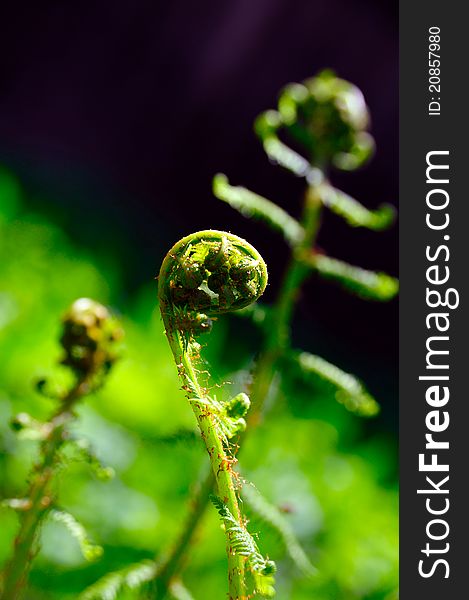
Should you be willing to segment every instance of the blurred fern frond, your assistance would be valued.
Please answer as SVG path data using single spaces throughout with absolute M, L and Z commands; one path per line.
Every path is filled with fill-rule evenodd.
M 81 551 L 85 559 L 90 562 L 96 560 L 102 556 L 103 552 L 102 547 L 92 542 L 89 537 L 83 525 L 72 515 L 64 510 L 52 509 L 49 513 L 49 518 L 55 522 L 64 525 L 73 538 L 78 542 Z
M 310 561 L 300 544 L 291 526 L 279 509 L 271 503 L 252 485 L 244 485 L 242 492 L 242 496 L 247 505 L 256 516 L 277 533 L 284 546 L 287 553 L 295 565 L 304 575 L 309 577 L 315 574 L 317 571 Z
M 372 230 L 379 231 L 386 229 L 394 222 L 395 216 L 395 210 L 390 204 L 384 204 L 380 206 L 375 210 L 370 210 L 349 195 L 329 185 L 324 187 L 322 194 L 322 201 L 331 211 L 345 219 L 348 224 L 355 227 L 364 227 Z
M 269 200 L 241 186 L 234 186 L 230 185 L 226 176 L 222 174 L 217 174 L 213 180 L 213 191 L 215 196 L 228 204 L 246 217 L 262 220 L 273 229 L 282 233 L 286 241 L 292 246 L 296 245 L 303 239 L 304 231 L 302 227 L 298 221 L 292 217 L 283 209 Z
M 344 405 L 346 409 L 359 415 L 369 417 L 374 416 L 378 413 L 380 409 L 379 405 L 360 380 L 353 375 L 344 371 L 338 367 L 319 356 L 311 354 L 307 352 L 291 352 L 286 356 L 289 363 L 299 369 L 300 373 L 313 384 L 317 384 L 318 380 L 323 382 L 332 387 L 335 399 Z
M 109 573 L 87 588 L 80 596 L 80 600 L 115 600 L 122 591 L 126 590 L 136 590 L 152 580 L 156 575 L 158 567 L 156 562 L 152 561 L 143 561 L 143 562 L 135 564 L 114 572 Z
M 304 260 L 305 263 L 324 277 L 337 282 L 345 288 L 365 299 L 380 301 L 387 301 L 392 299 L 398 292 L 399 284 L 397 279 L 383 272 L 376 272 L 364 269 L 360 267 L 354 266 L 340 260 L 321 254 L 309 254 Z

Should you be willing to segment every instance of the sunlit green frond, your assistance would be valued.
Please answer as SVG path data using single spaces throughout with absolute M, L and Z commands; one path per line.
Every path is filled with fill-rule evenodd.
M 283 544 L 287 553 L 300 571 L 307 576 L 311 576 L 316 573 L 316 569 L 311 563 L 296 537 L 295 533 L 284 515 L 272 504 L 252 485 L 243 485 L 242 496 L 244 501 L 254 514 L 277 533 Z
M 215 196 L 227 203 L 246 217 L 262 220 L 274 229 L 281 232 L 288 243 L 293 246 L 297 245 L 303 238 L 304 232 L 300 224 L 284 210 L 272 202 L 261 196 L 252 192 L 246 188 L 239 186 L 231 186 L 224 174 L 217 174 L 213 180 L 213 191 Z
M 387 228 L 394 222 L 395 216 L 395 210 L 391 205 L 383 204 L 375 210 L 369 210 L 349 195 L 331 186 L 323 186 L 322 199 L 324 205 L 328 207 L 331 211 L 344 218 L 348 224 L 357 227 L 364 227 L 373 230 L 383 230 Z
M 91 561 L 98 559 L 102 555 L 103 551 L 102 547 L 94 543 L 90 540 L 84 527 L 74 516 L 67 512 L 62 510 L 53 509 L 49 512 L 49 516 L 52 520 L 65 526 L 68 531 L 75 539 L 78 543 L 81 551 L 86 560 Z
M 157 571 L 157 563 L 152 561 L 144 561 L 106 575 L 85 590 L 80 596 L 80 600 L 116 600 L 121 592 L 125 590 L 136 590 L 152 580 L 155 576 Z
M 344 371 L 320 357 L 306 352 L 292 352 L 288 358 L 299 367 L 302 374 L 304 376 L 314 384 L 319 380 L 332 387 L 336 400 L 343 404 L 347 409 L 362 416 L 370 417 L 376 415 L 379 411 L 379 406 L 375 399 L 369 393 L 361 381 L 354 376 Z
M 345 288 L 366 299 L 381 301 L 387 301 L 393 298 L 398 292 L 399 284 L 397 279 L 383 272 L 375 272 L 351 265 L 340 260 L 319 254 L 310 254 L 304 261 L 322 276 L 326 278 L 337 282 Z
M 230 541 L 231 547 L 234 552 L 246 558 L 246 564 L 253 581 L 254 592 L 267 597 L 271 597 L 276 593 L 273 586 L 274 582 L 273 574 L 277 570 L 274 562 L 263 557 L 260 552 L 254 539 L 248 531 L 237 521 L 229 510 L 226 504 L 218 496 L 212 495 L 210 497 L 221 518 Z

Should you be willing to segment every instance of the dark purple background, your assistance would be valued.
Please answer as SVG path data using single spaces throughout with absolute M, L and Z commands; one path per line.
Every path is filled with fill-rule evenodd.
M 233 183 L 243 184 L 267 196 L 297 215 L 303 184 L 292 176 L 269 164 L 251 128 L 254 117 L 263 110 L 274 106 L 279 89 L 288 82 L 301 80 L 328 66 L 363 89 L 371 111 L 378 153 L 368 167 L 355 174 L 333 174 L 334 182 L 369 206 L 397 200 L 397 139 L 398 91 L 397 2 L 373 2 L 369 0 L 246 0 L 193 2 L 176 0 L 170 2 L 118 0 L 98 2 L 15 2 L 2 9 L 0 44 L 0 161 L 18 172 L 30 193 L 32 203 L 54 213 L 73 237 L 120 259 L 126 271 L 129 290 L 153 277 L 168 245 L 183 234 L 201 228 L 225 228 L 248 238 L 265 256 L 271 271 L 270 295 L 276 288 L 284 265 L 286 248 L 280 239 L 260 225 L 249 223 L 211 195 L 211 177 L 218 171 L 225 172 Z M 383 386 L 382 362 L 395 369 L 397 333 L 397 304 L 380 305 L 354 299 L 329 284 L 317 286 L 313 280 L 307 287 L 298 312 L 298 343 L 340 358 L 344 364 L 367 376 L 381 366 L 375 385 Z M 383 235 L 346 227 L 338 218 L 327 215 L 319 244 L 330 253 L 365 267 L 397 272 L 397 227 Z

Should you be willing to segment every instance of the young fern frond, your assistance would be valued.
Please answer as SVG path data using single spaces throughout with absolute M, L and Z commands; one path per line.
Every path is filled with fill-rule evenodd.
M 295 565 L 305 576 L 310 577 L 317 573 L 316 569 L 312 564 L 302 547 L 289 523 L 283 514 L 272 504 L 252 485 L 244 485 L 242 491 L 242 498 L 251 511 L 263 522 L 269 527 L 276 532 L 284 546 L 286 552 Z
M 351 265 L 337 259 L 318 253 L 308 253 L 303 259 L 304 264 L 309 266 L 323 277 L 337 282 L 345 288 L 365 299 L 380 301 L 387 301 L 393 299 L 398 292 L 399 284 L 397 279 L 385 273 L 371 271 Z
M 91 541 L 83 525 L 72 515 L 64 510 L 52 509 L 49 513 L 49 519 L 57 523 L 64 525 L 73 538 L 77 541 L 83 556 L 87 561 L 91 562 L 101 557 L 104 549 Z
M 79 457 L 87 463 L 96 477 L 102 481 L 108 481 L 115 476 L 115 472 L 113 468 L 108 466 L 105 466 L 97 456 L 94 451 L 90 442 L 84 438 L 76 438 L 70 437 L 67 444 L 74 449 Z
M 210 331 L 213 317 L 246 307 L 260 297 L 267 285 L 267 269 L 262 257 L 250 244 L 234 235 L 220 231 L 206 230 L 187 236 L 174 245 L 163 261 L 158 279 L 158 294 L 165 331 L 183 386 L 196 418 L 208 453 L 218 493 L 240 530 L 248 536 L 238 503 L 236 475 L 232 468 L 236 461 L 230 440 L 239 430 L 245 428 L 244 415 L 249 407 L 249 400 L 242 394 L 226 404 L 219 403 L 200 382 L 196 367 L 200 352 L 200 346 L 195 338 L 199 335 Z M 245 559 L 237 550 L 236 541 L 231 534 L 227 534 L 227 546 L 229 592 L 231 600 L 245 600 L 246 594 Z
M 334 396 L 337 401 L 344 405 L 346 409 L 361 416 L 368 417 L 376 415 L 380 410 L 379 405 L 359 379 L 320 357 L 306 352 L 292 352 L 286 355 L 286 360 L 297 369 L 306 380 L 310 380 L 313 385 L 317 384 L 319 380 L 329 385 L 334 392 Z
M 152 580 L 157 572 L 158 566 L 156 562 L 150 561 L 143 561 L 120 570 L 109 573 L 87 588 L 79 597 L 80 600 L 116 600 L 121 592 L 128 590 L 137 590 L 141 588 Z
M 211 494 L 210 498 L 221 518 L 227 535 L 234 553 L 245 558 L 246 565 L 250 572 L 254 583 L 254 588 L 252 592 L 268 597 L 272 597 L 275 592 L 273 587 L 274 581 L 273 575 L 277 569 L 274 562 L 263 557 L 253 537 L 234 517 L 225 503 L 217 496 Z
M 323 187 L 322 198 L 323 204 L 333 212 L 345 219 L 348 224 L 354 227 L 363 227 L 371 230 L 378 231 L 386 229 L 392 225 L 395 219 L 395 210 L 390 204 L 384 204 L 380 206 L 375 210 L 368 209 L 361 204 L 356 200 L 347 194 L 329 185 Z
M 320 175 L 319 170 L 311 166 L 310 162 L 297 152 L 281 141 L 278 137 L 278 132 L 282 126 L 282 122 L 281 115 L 276 110 L 268 110 L 258 116 L 255 122 L 254 128 L 263 145 L 265 151 L 270 160 L 293 173 L 295 175 L 313 181 Z
M 279 231 L 284 237 L 288 244 L 294 247 L 304 238 L 304 232 L 303 228 L 297 220 L 292 217 L 283 209 L 269 200 L 243 187 L 230 185 L 226 176 L 222 174 L 217 174 L 213 180 L 213 192 L 216 197 L 225 202 L 244 216 L 248 218 L 253 218 L 263 221 L 273 229 Z
M 58 398 L 59 406 L 48 422 L 41 423 L 24 414 L 19 415 L 12 423 L 14 429 L 34 434 L 41 441 L 39 458 L 32 471 L 27 496 L 19 511 L 20 525 L 14 543 L 13 554 L 3 570 L 2 600 L 17 600 L 24 595 L 31 564 L 37 552 L 41 526 L 45 518 L 51 514 L 67 526 L 81 542 L 82 548 L 89 557 L 97 558 L 99 550 L 87 542 L 84 530 L 71 516 L 58 511 L 54 513 L 55 495 L 54 484 L 62 450 L 69 438 L 69 426 L 75 417 L 74 407 L 82 398 L 102 385 L 105 378 L 117 358 L 116 344 L 122 336 L 122 329 L 104 306 L 87 298 L 82 298 L 73 303 L 63 320 L 63 332 L 60 340 L 65 354 L 61 362 L 72 370 L 75 381 L 71 388 Z

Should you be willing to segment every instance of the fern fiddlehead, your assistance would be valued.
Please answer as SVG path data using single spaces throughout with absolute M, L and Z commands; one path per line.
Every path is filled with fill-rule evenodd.
M 231 600 L 240 600 L 246 597 L 246 557 L 239 551 L 237 536 L 240 531 L 248 536 L 239 506 L 235 474 L 232 468 L 236 461 L 229 439 L 245 427 L 244 415 L 249 406 L 249 399 L 243 394 L 224 404 L 211 397 L 201 381 L 196 366 L 200 350 L 200 346 L 195 337 L 212 329 L 212 319 L 221 314 L 244 308 L 258 299 L 265 289 L 267 282 L 267 269 L 262 257 L 250 244 L 234 235 L 220 231 L 206 230 L 187 236 L 175 244 L 163 261 L 158 280 L 158 296 L 167 338 L 175 360 L 182 386 L 191 405 L 209 456 L 219 498 L 238 526 L 225 529 L 227 540 L 229 595 Z
M 57 398 L 59 405 L 54 415 L 44 424 L 24 414 L 18 415 L 12 424 L 15 429 L 34 428 L 36 437 L 41 440 L 40 456 L 32 472 L 26 499 L 13 499 L 3 503 L 19 511 L 20 526 L 14 542 L 13 554 L 2 574 L 1 600 L 17 600 L 23 596 L 27 583 L 30 567 L 36 553 L 41 524 L 49 516 L 65 524 L 79 540 L 87 559 L 94 559 L 100 554 L 101 548 L 88 542 L 83 528 L 72 516 L 55 508 L 55 497 L 54 482 L 61 449 L 69 439 L 68 426 L 75 416 L 74 410 L 78 402 L 85 396 L 101 386 L 117 357 L 115 346 L 122 336 L 121 328 L 103 305 L 86 298 L 81 298 L 73 303 L 63 320 L 63 331 L 60 342 L 65 353 L 61 363 L 73 370 L 74 382 L 70 389 Z M 37 388 L 47 394 L 45 381 L 40 381 Z

